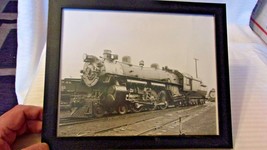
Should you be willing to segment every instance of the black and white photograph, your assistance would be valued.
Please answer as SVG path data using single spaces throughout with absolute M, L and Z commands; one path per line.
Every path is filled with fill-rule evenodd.
M 92 1 L 78 0 L 80 1 L 66 0 L 64 1 L 51 1 L 50 5 L 45 82 L 44 125 L 42 141 L 50 144 L 55 149 L 62 148 L 66 149 L 147 148 L 223 148 L 232 147 L 231 128 L 230 96 L 227 45 L 226 19 L 225 4 L 213 4 L 178 2 L 136 0 Z
M 63 9 L 61 59 L 59 104 L 58 129 L 57 133 L 58 137 L 79 136 L 136 136 L 143 135 L 147 136 L 154 135 L 218 135 L 218 125 L 216 95 L 216 91 L 215 34 L 214 17 L 210 15 L 199 15 L 156 13 L 148 13 L 123 11 L 85 10 Z

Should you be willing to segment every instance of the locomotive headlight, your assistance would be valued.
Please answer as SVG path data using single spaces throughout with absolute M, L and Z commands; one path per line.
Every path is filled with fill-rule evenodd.
M 98 58 L 92 55 L 90 55 L 84 54 L 83 57 L 84 62 L 87 62 L 92 63 L 98 61 Z

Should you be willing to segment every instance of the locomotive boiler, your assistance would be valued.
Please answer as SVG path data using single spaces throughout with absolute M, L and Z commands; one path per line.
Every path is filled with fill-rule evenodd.
M 114 54 L 109 50 L 104 50 L 103 57 L 98 57 L 86 54 L 84 58 L 84 66 L 82 71 L 81 69 L 81 80 L 88 88 L 88 93 L 85 95 L 74 96 L 73 107 L 76 107 L 72 113 L 74 115 L 81 114 L 88 114 L 100 117 L 107 113 L 112 113 L 116 112 L 120 114 L 125 114 L 128 112 L 138 112 L 148 110 L 165 109 L 171 106 L 184 106 L 201 104 L 205 103 L 206 96 L 207 92 L 206 87 L 201 80 L 192 77 L 191 75 L 182 73 L 177 70 L 172 70 L 167 67 L 159 68 L 159 64 L 152 64 L 151 67 L 145 67 L 143 59 L 139 63 L 139 65 L 135 65 L 131 63 L 131 58 L 127 56 L 122 57 L 122 61 L 118 61 L 118 55 Z

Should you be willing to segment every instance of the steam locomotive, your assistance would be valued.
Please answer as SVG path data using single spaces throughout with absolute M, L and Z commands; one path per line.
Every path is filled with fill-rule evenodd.
M 118 61 L 118 55 L 112 54 L 111 50 L 104 50 L 103 56 L 99 58 L 95 56 L 86 54 L 84 58 L 84 66 L 82 71 L 81 69 L 81 83 L 86 89 L 86 94 L 78 94 L 72 97 L 71 100 L 72 116 L 91 115 L 96 117 L 100 117 L 108 113 L 112 113 L 116 112 L 120 114 L 125 114 L 129 112 L 137 112 L 149 110 L 164 109 L 171 107 L 180 106 L 199 105 L 205 103 L 207 92 L 206 87 L 201 80 L 192 77 L 191 75 L 182 73 L 177 70 L 172 70 L 167 67 L 159 68 L 159 64 L 152 64 L 151 67 L 144 67 L 144 60 L 140 61 L 138 66 L 131 63 L 131 56 L 126 56 L 122 57 L 122 62 Z

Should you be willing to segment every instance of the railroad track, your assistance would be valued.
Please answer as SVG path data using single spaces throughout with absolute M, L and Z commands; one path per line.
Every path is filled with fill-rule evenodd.
M 214 104 L 210 103 L 205 103 L 207 104 L 187 107 L 180 107 L 172 108 L 164 110 L 158 110 L 145 112 L 135 113 L 130 113 L 123 115 L 114 114 L 105 116 L 100 118 L 75 119 L 69 118 L 64 118 L 60 119 L 59 128 L 59 135 L 66 136 L 75 136 L 79 137 L 92 136 L 138 136 L 161 135 L 177 135 L 186 134 L 186 128 L 183 132 L 183 123 L 201 114 L 206 111 L 210 108 L 214 108 Z
M 109 120 L 123 118 L 131 119 L 129 118 L 136 117 L 138 115 L 142 114 L 144 116 L 149 115 L 155 113 L 157 113 L 159 111 L 172 111 L 172 108 L 168 108 L 170 109 L 162 110 L 147 111 L 135 113 L 129 113 L 122 116 L 123 115 L 114 114 L 110 114 L 100 118 L 88 117 L 83 117 L 79 118 L 75 117 L 66 117 L 60 118 L 59 122 L 59 126 L 68 126 L 78 124 L 94 121 L 105 120 L 103 119 Z M 180 108 L 175 108 L 179 110 L 180 110 L 188 108 L 186 107 L 178 107 Z
M 161 129 L 165 126 L 168 126 L 175 123 L 179 125 L 179 129 L 182 129 L 181 128 L 180 124 L 193 117 L 193 115 L 188 115 L 189 112 L 203 106 L 199 105 L 197 106 L 189 107 L 187 108 L 179 109 L 173 112 L 173 110 L 165 111 L 168 113 L 167 114 L 163 116 L 159 116 L 155 117 L 155 115 L 151 116 L 151 113 L 157 113 L 157 111 L 149 112 L 145 114 L 142 114 L 142 115 L 144 119 L 140 119 L 132 122 L 128 122 L 121 124 L 112 126 L 102 129 L 94 131 L 80 133 L 79 136 L 85 136 L 89 134 L 95 136 L 123 136 L 132 135 L 136 136 L 141 135 L 146 135 L 150 134 L 151 131 L 155 131 L 156 130 Z M 144 115 L 150 116 L 152 117 L 147 117 Z M 126 119 L 131 120 L 129 117 Z
M 92 121 L 92 119 L 88 118 L 76 118 L 70 117 L 66 117 L 64 118 L 60 118 L 59 122 L 59 126 L 67 126 L 71 125 L 80 124 Z
M 184 123 L 200 115 L 209 109 L 209 107 L 204 107 L 204 108 L 200 110 L 193 113 L 189 113 L 185 112 L 181 114 L 176 117 L 170 117 L 170 119 L 164 121 L 160 124 L 156 126 L 143 131 L 136 135 L 160 135 L 164 134 L 166 135 L 170 134 L 174 134 L 173 132 L 169 133 L 168 132 L 170 128 L 174 129 L 178 129 L 174 132 L 178 133 L 175 135 L 183 135 L 187 134 L 183 131 L 183 123 Z

